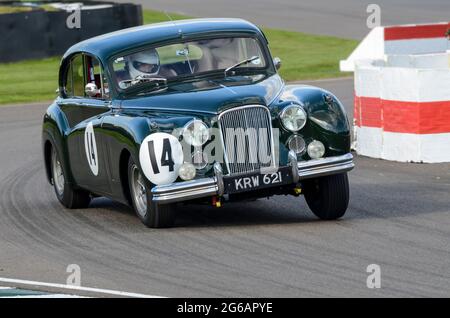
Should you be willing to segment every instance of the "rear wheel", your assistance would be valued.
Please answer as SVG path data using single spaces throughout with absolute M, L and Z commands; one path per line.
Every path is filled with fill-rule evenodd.
M 144 176 L 132 158 L 130 156 L 128 167 L 128 176 L 131 199 L 134 210 L 143 223 L 148 227 L 155 228 L 161 228 L 173 226 L 175 219 L 175 213 L 173 205 L 170 204 L 160 205 L 153 202 L 151 196 L 151 184 Z
M 315 215 L 321 219 L 326 220 L 332 220 L 337 219 L 343 216 L 347 209 L 349 201 L 349 186 L 347 173 L 343 173 L 309 180 L 306 180 L 304 184 L 304 193 L 307 204 Z
M 74 189 L 72 185 L 66 181 L 67 179 L 64 173 L 64 169 L 58 155 L 56 149 L 52 146 L 51 158 L 51 162 L 52 182 L 54 187 L 55 193 L 59 201 L 67 208 L 71 209 L 86 208 L 90 204 L 91 198 L 89 192 L 79 189 Z

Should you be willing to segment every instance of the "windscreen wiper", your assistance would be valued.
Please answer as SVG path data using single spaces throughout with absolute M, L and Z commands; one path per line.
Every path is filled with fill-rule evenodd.
M 224 74 L 226 77 L 228 72 L 240 66 L 254 61 L 261 58 L 258 56 L 252 56 L 252 57 L 239 62 L 225 69 Z
M 124 88 L 128 88 L 137 84 L 142 83 L 154 83 L 155 87 L 166 86 L 167 84 L 167 79 L 163 77 L 159 77 L 152 75 L 139 75 L 134 78 L 135 79 L 124 80 L 120 82 L 121 84 Z

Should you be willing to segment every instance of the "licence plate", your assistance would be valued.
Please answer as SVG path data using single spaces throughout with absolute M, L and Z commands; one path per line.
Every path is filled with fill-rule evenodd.
M 224 176 L 224 184 L 226 193 L 234 193 L 250 191 L 284 185 L 291 184 L 293 183 L 292 170 L 290 167 L 283 167 L 274 172 L 265 174 L 257 173 L 250 174 L 238 176 Z

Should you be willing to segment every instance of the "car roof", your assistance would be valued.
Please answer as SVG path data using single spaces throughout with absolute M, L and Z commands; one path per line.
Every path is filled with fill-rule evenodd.
M 77 52 L 84 52 L 92 54 L 104 61 L 124 50 L 149 45 L 160 42 L 180 38 L 187 38 L 204 34 L 213 34 L 231 32 L 240 32 L 258 34 L 264 37 L 260 29 L 252 23 L 242 19 L 220 18 L 208 19 L 192 19 L 171 21 L 140 26 L 121 30 L 87 39 L 74 45 L 68 49 L 63 58 Z

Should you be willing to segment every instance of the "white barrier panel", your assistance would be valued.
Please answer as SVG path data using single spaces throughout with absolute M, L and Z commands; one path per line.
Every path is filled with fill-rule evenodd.
M 355 76 L 355 103 L 354 107 L 356 150 L 359 154 L 382 159 L 409 162 L 450 162 L 450 83 L 449 54 L 439 54 L 432 56 L 428 55 L 420 56 L 388 56 L 386 62 L 382 60 L 362 60 L 356 63 Z
M 447 68 L 449 64 L 449 55 L 446 53 L 437 53 L 439 54 L 415 55 L 390 55 L 386 56 L 386 66 L 396 67 L 413 68 L 422 68 L 443 69 Z

